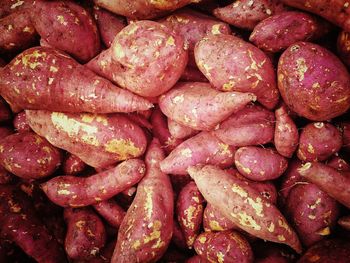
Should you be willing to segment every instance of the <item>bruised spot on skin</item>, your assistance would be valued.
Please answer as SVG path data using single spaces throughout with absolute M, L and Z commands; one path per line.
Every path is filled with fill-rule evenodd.
M 185 226 L 190 229 L 194 229 L 195 226 L 193 220 L 196 216 L 198 213 L 198 212 L 194 206 L 189 206 L 188 208 L 184 210 L 184 216 L 186 216 L 182 218 L 182 222 L 184 225 Z
M 185 157 L 187 158 L 191 158 L 192 157 L 192 153 L 191 149 L 187 148 L 182 150 L 181 150 L 180 154 Z
M 216 255 L 219 263 L 223 263 L 224 261 L 224 255 L 221 251 L 216 254 Z
M 304 58 L 298 58 L 296 61 L 296 68 L 297 66 L 296 71 L 298 72 L 296 72 L 298 76 L 298 80 L 301 81 L 303 81 L 305 76 L 306 71 L 307 73 L 308 68 L 306 64 L 306 62 Z
M 56 192 L 60 195 L 70 195 L 71 193 L 69 190 L 65 189 L 61 189 Z
M 223 84 L 222 89 L 224 91 L 231 91 L 235 84 L 236 83 L 232 80 L 227 81 L 229 82 Z
M 171 36 L 167 39 L 166 44 L 166 46 L 175 46 L 175 38 L 174 40 L 173 36 Z
M 215 35 L 221 34 L 220 27 L 221 29 L 221 25 L 220 24 L 216 24 L 212 26 L 211 32 L 214 36 Z
M 41 52 L 37 50 L 35 50 L 35 51 L 29 54 L 22 56 L 21 60 L 22 64 L 26 67 L 28 66 L 32 69 L 34 69 L 38 66 L 42 65 L 42 63 L 38 62 L 37 63 L 37 59 L 42 57 L 46 57 L 46 52 Z M 18 65 L 19 61 L 18 63 L 16 59 L 15 64 L 16 65 Z M 33 60 L 35 61 L 32 61 Z
M 135 146 L 134 142 L 133 142 L 129 139 L 113 139 L 111 140 L 105 144 L 105 147 L 104 147 L 107 152 L 117 154 L 119 157 L 119 159 L 123 160 L 127 159 L 131 157 L 136 157 L 140 155 L 142 151 L 143 150 Z
M 146 198 L 144 206 L 145 211 L 148 218 L 150 219 L 152 215 L 153 211 L 153 202 L 152 198 L 153 188 L 151 187 L 144 187 L 144 190 L 146 194 Z
M 308 152 L 313 154 L 314 152 L 315 154 L 315 151 L 312 145 L 309 143 L 307 147 L 307 150 Z
M 261 230 L 261 226 L 257 224 L 257 223 L 252 216 L 249 215 L 245 212 L 240 212 L 236 214 L 232 213 L 231 212 L 231 216 L 233 216 L 235 218 L 239 217 L 238 218 L 239 222 L 241 226 L 244 226 L 252 228 L 255 230 L 259 231 Z
M 221 227 L 218 221 L 214 220 L 210 220 L 209 223 L 210 229 L 213 231 L 222 231 L 224 230 L 223 227 Z
M 207 238 L 204 236 L 200 236 L 198 239 L 198 241 L 202 244 L 204 244 L 206 242 Z
M 75 223 L 76 227 L 80 230 L 82 230 L 86 223 L 86 221 L 82 220 L 80 220 Z
M 182 95 L 175 96 L 172 100 L 172 101 L 174 104 L 181 103 L 184 101 L 184 94 L 180 94 Z
M 282 242 L 286 240 L 284 236 L 282 235 L 278 235 L 277 237 L 279 241 L 283 241 Z

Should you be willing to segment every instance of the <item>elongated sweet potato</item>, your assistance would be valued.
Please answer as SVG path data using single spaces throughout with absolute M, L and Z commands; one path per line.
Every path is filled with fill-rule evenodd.
M 52 175 L 61 163 L 62 157 L 60 151 L 51 145 L 47 140 L 32 132 L 26 132 L 9 135 L 0 142 L 0 163 L 5 169 L 19 177 L 27 179 L 38 179 Z
M 50 234 L 35 212 L 33 205 L 19 189 L 13 186 L 0 186 L 0 218 L 1 224 L 0 228 L 1 236 L 14 242 L 28 255 L 40 263 L 63 263 L 67 261 L 63 250 L 55 239 Z
M 23 111 L 16 114 L 13 119 L 13 125 L 17 133 L 31 131 L 31 129 L 26 119 L 26 116 L 24 111 Z
M 161 167 L 162 171 L 166 173 L 173 174 L 186 175 L 188 167 L 199 164 L 209 164 L 218 165 L 219 167 L 226 168 L 233 164 L 234 160 L 235 147 L 230 146 L 226 144 L 221 141 L 210 132 L 202 132 L 188 139 L 175 148 L 161 163 Z
M 248 263 L 253 263 L 253 253 L 250 245 L 246 239 L 242 235 L 237 232 L 233 231 L 223 231 L 218 233 L 210 232 L 206 232 L 199 235 L 196 240 L 194 244 L 194 248 L 198 255 L 207 260 L 211 262 L 222 262 L 233 263 L 237 262 Z
M 138 110 L 145 110 L 151 107 L 151 103 L 125 90 L 123 90 L 113 85 L 108 81 L 96 75 L 91 71 L 63 53 L 54 49 L 41 47 L 35 47 L 25 51 L 12 60 L 9 64 L 4 67 L 0 74 L 0 92 L 3 97 L 10 105 L 15 112 L 25 109 L 38 109 L 56 111 L 63 110 L 67 112 L 89 112 L 100 113 L 123 112 L 130 112 Z
M 279 98 L 279 94 L 276 85 L 274 69 L 270 60 L 262 51 L 253 45 L 237 37 L 230 35 L 213 35 L 202 39 L 195 47 L 195 57 L 197 66 L 215 88 L 225 91 L 234 91 L 255 93 L 259 102 L 269 109 L 273 109 L 277 103 Z
M 316 185 L 322 190 L 341 203 L 350 209 L 350 178 L 345 176 L 340 172 L 333 168 L 321 163 L 315 162 L 307 162 L 303 166 L 297 170 L 306 180 Z
M 126 213 L 117 203 L 114 199 L 108 199 L 110 200 L 103 201 L 93 205 L 94 209 L 113 227 L 119 228 L 120 225 Z
M 159 164 L 164 157 L 164 154 L 157 139 L 154 139 L 148 149 L 145 159 L 147 171 L 145 176 L 138 185 L 136 195 L 119 229 L 117 242 L 111 262 L 113 263 L 134 262 L 155 262 L 161 258 L 170 243 L 173 229 L 173 216 L 174 206 L 173 193 L 170 181 L 167 175 L 160 171 Z
M 188 53 L 184 48 L 184 42 L 183 38 L 175 33 L 169 28 L 157 22 L 144 20 L 135 22 L 122 29 L 115 38 L 110 48 L 99 55 L 86 65 L 95 72 L 100 75 L 135 93 L 144 97 L 155 97 L 169 90 L 179 79 L 187 64 L 188 58 Z
M 272 112 L 265 109 L 265 108 L 258 105 L 248 104 L 246 107 L 236 113 L 233 114 L 217 126 L 213 133 L 221 140 L 226 143 L 233 146 L 241 146 L 258 145 L 265 144 L 272 141 L 274 136 L 274 126 L 275 118 Z
M 196 130 L 211 130 L 219 123 L 231 115 L 231 114 L 240 110 L 247 104 L 252 101 L 255 101 L 256 97 L 253 93 L 229 92 L 220 92 L 212 88 L 208 83 L 193 82 L 176 83 L 175 87 L 168 92 L 162 95 L 159 99 L 159 107 L 166 116 L 178 123 Z
M 184 235 L 185 240 L 188 247 L 191 249 L 197 236 L 200 232 L 202 222 L 204 207 L 203 208 L 204 199 L 198 189 L 195 183 L 192 181 L 183 188 L 182 189 L 179 194 L 176 203 L 176 212 L 178 221 Z
M 174 138 L 181 139 L 185 139 L 194 135 L 199 131 L 197 131 L 187 126 L 185 126 L 174 121 L 172 119 L 168 118 L 168 128 L 170 133 Z
M 81 62 L 86 62 L 93 58 L 100 50 L 100 43 L 99 34 L 95 22 L 90 14 L 81 6 L 71 1 L 61 1 L 57 0 L 53 1 L 36 0 L 35 2 L 32 14 L 32 20 L 36 29 L 40 35 L 50 46 L 66 52 Z
M 32 8 L 34 0 L 2 0 L 0 3 L 0 18 L 10 15 L 10 14 L 23 9 L 28 9 Z
M 30 126 L 36 133 L 46 138 L 52 144 L 59 148 L 64 149 L 77 156 L 88 165 L 98 168 L 102 168 L 116 163 L 116 162 L 141 156 L 145 151 L 147 143 L 146 138 L 142 129 L 129 120 L 123 115 L 118 114 L 108 115 L 96 115 L 84 113 L 80 114 L 40 111 L 26 110 L 26 116 Z
M 297 155 L 300 160 L 305 161 L 324 161 L 335 153 L 339 151 L 342 146 L 342 137 L 340 131 L 336 127 L 329 123 L 325 122 L 308 123 L 302 130 L 300 135 L 299 144 Z
M 64 217 L 67 224 L 67 234 L 65 240 L 65 250 L 68 256 L 72 259 L 88 259 L 96 256 L 105 244 L 106 240 L 106 231 L 102 221 L 95 213 L 92 209 L 86 208 L 75 209 L 67 208 L 64 212 Z
M 115 167 L 89 177 L 57 176 L 41 185 L 43 190 L 52 202 L 64 207 L 80 207 L 98 203 L 98 202 L 107 200 L 133 185 L 139 182 L 145 173 L 145 166 L 142 160 L 135 159 L 130 159 L 119 164 Z
M 87 166 L 80 158 L 75 155 L 68 153 L 67 153 L 65 158 L 63 161 L 62 166 L 62 170 L 63 174 L 68 175 L 76 175 L 84 171 L 87 167 Z
M 301 246 L 298 237 L 276 206 L 263 199 L 255 189 L 242 183 L 239 179 L 233 177 L 229 173 L 214 166 L 208 165 L 204 166 L 189 167 L 188 171 L 190 175 L 195 181 L 198 188 L 207 202 L 216 208 L 226 217 L 242 229 L 254 236 L 267 240 L 279 243 L 287 244 L 299 253 L 301 252 Z
M 284 101 L 291 110 L 304 117 L 314 121 L 324 121 L 340 115 L 346 112 L 350 106 L 350 78 L 346 68 L 336 56 L 326 49 L 318 45 L 307 42 L 297 42 L 289 47 L 281 56 L 278 63 L 278 87 Z

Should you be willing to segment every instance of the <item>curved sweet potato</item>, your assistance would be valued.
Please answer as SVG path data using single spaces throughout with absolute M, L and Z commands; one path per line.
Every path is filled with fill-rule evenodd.
M 98 203 L 94 205 L 93 206 L 96 211 L 112 226 L 118 229 L 126 213 L 117 203 L 114 199 L 108 199 L 110 200 L 103 201 Z

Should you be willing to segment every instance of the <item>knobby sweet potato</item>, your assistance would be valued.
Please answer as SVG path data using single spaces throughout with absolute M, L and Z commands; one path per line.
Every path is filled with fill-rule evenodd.
M 157 139 L 154 138 L 147 151 L 145 159 L 147 171 L 145 176 L 138 185 L 136 195 L 133 202 L 128 210 L 126 215 L 123 220 L 119 230 L 117 242 L 111 262 L 113 263 L 132 262 L 155 262 L 162 257 L 170 243 L 173 229 L 173 216 L 174 206 L 173 193 L 170 181 L 167 175 L 161 172 L 159 164 L 164 158 L 164 154 Z
M 76 175 L 84 171 L 87 167 L 87 166 L 80 158 L 73 154 L 67 153 L 65 158 L 63 161 L 62 166 L 62 170 L 63 174 L 68 175 Z
M 179 79 L 186 66 L 188 58 L 188 53 L 184 48 L 184 42 L 183 38 L 175 33 L 169 28 L 157 22 L 151 21 L 137 21 L 124 28 L 118 33 L 113 42 L 111 47 L 101 53 L 87 64 L 88 67 L 98 74 L 139 95 L 146 97 L 155 97 L 169 90 Z
M 19 177 L 26 179 L 38 179 L 52 175 L 61 163 L 62 156 L 60 151 L 51 145 L 47 140 L 32 132 L 24 132 L 7 136 L 7 137 L 0 141 L 0 163 L 5 169 Z
M 23 111 L 16 114 L 13 119 L 13 125 L 15 129 L 18 133 L 31 131 L 31 129 L 26 119 L 26 115 L 24 111 Z
M 207 202 L 220 211 L 224 216 L 228 218 L 240 228 L 254 236 L 267 240 L 279 243 L 287 244 L 299 253 L 301 252 L 301 246 L 298 237 L 276 206 L 262 198 L 256 190 L 250 186 L 245 185 L 242 181 L 230 175 L 229 173 L 214 166 L 208 165 L 204 166 L 193 166 L 188 169 L 189 174 L 195 181 L 198 188 Z
M 142 129 L 121 114 L 105 115 L 97 115 L 85 113 L 80 114 L 53 112 L 44 111 L 26 110 L 26 116 L 29 124 L 36 133 L 46 138 L 50 143 L 71 153 L 77 156 L 88 165 L 98 168 L 102 168 L 116 163 L 116 162 L 141 156 L 145 151 L 147 143 L 145 135 Z
M 316 44 L 305 42 L 297 42 L 289 47 L 281 56 L 278 63 L 278 87 L 284 101 L 291 110 L 304 117 L 314 121 L 324 121 L 340 115 L 346 112 L 350 106 L 350 78 L 346 68 L 336 56 L 326 49 Z
M 176 122 L 169 118 L 168 119 L 168 128 L 170 133 L 174 138 L 181 139 L 185 139 L 191 137 L 197 133 L 198 131 L 195 130 L 187 126 L 185 126 Z
M 98 203 L 98 202 L 107 200 L 133 185 L 139 182 L 145 173 L 145 166 L 142 160 L 134 159 L 130 159 L 119 164 L 115 167 L 91 176 L 87 177 L 63 176 L 57 176 L 42 184 L 42 189 L 51 201 L 56 204 L 65 207 L 80 207 Z
M 237 37 L 230 35 L 212 35 L 204 38 L 196 44 L 195 51 L 195 57 L 197 66 L 215 88 L 224 91 L 234 91 L 255 93 L 259 102 L 269 109 L 273 109 L 277 103 L 279 98 L 279 94 L 276 85 L 274 69 L 270 60 L 265 53 L 253 45 Z
M 98 203 L 94 205 L 93 206 L 96 211 L 112 226 L 118 229 L 126 213 L 117 203 L 114 199 L 108 199 L 110 200 L 103 201 Z

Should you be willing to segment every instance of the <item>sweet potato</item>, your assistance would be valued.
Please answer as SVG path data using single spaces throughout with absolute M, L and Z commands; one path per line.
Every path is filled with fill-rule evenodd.
M 300 160 L 308 162 L 313 161 L 324 161 L 335 153 L 339 151 L 342 146 L 342 137 L 340 131 L 336 127 L 329 123 L 325 122 L 317 122 L 315 123 L 310 123 L 305 126 L 300 133 L 299 146 L 297 151 L 297 155 Z
M 129 119 L 137 124 L 142 128 L 149 129 L 147 130 L 152 130 L 152 124 L 141 114 L 137 112 L 130 112 L 132 113 L 127 113 L 127 115 Z
M 170 242 L 173 229 L 173 216 L 174 206 L 173 193 L 170 181 L 167 175 L 160 171 L 159 164 L 164 157 L 164 154 L 157 139 L 154 139 L 148 149 L 145 159 L 147 171 L 145 176 L 138 185 L 136 195 L 133 202 L 128 210 L 126 215 L 123 220 L 119 230 L 117 242 L 111 262 L 113 263 L 132 262 L 155 262 L 162 257 Z
M 211 261 L 207 261 L 209 260 L 204 259 L 198 255 L 194 255 L 196 256 L 193 256 L 185 261 L 185 263 L 207 263 Z
M 290 158 L 298 147 L 299 135 L 297 127 L 293 120 L 289 115 L 287 110 L 285 106 L 282 106 L 275 110 L 276 122 L 274 136 L 274 144 L 276 149 L 279 154 L 285 157 Z
M 183 188 L 180 192 L 177 199 L 176 204 L 176 212 L 178 221 L 184 235 L 185 240 L 188 247 L 191 249 L 197 236 L 200 232 L 202 222 L 203 214 L 204 207 L 203 206 L 204 200 L 195 183 L 192 181 Z
M 296 261 L 296 255 L 292 253 L 290 252 L 292 251 L 285 249 L 287 248 L 282 246 L 274 243 L 266 242 L 258 242 L 260 243 L 255 243 L 253 248 L 254 252 L 255 263 L 292 263 Z
M 206 232 L 211 231 L 222 231 L 235 229 L 239 229 L 231 220 L 222 215 L 219 210 L 215 208 L 214 208 L 209 202 L 204 210 L 203 217 L 203 227 Z
M 245 185 L 242 181 L 230 175 L 229 173 L 214 166 L 207 165 L 203 166 L 190 167 L 188 171 L 190 175 L 195 181 L 198 188 L 207 202 L 220 211 L 226 217 L 242 229 L 254 236 L 267 240 L 279 243 L 287 244 L 299 253 L 301 252 L 301 246 L 298 237 L 276 206 L 261 198 L 258 192 L 250 186 Z
M 197 133 L 198 131 L 195 130 L 191 128 L 178 123 L 169 118 L 168 119 L 168 128 L 170 133 L 174 138 L 181 139 L 185 139 L 189 137 L 191 137 Z
M 282 175 L 287 168 L 288 162 L 286 158 L 278 154 L 275 149 L 269 148 L 263 148 L 255 146 L 248 146 L 246 147 L 242 147 L 237 150 L 235 154 L 235 163 L 236 167 L 241 174 L 247 178 L 252 180 L 259 181 L 263 181 L 275 179 Z
M 285 9 L 283 5 L 279 1 L 275 0 L 243 0 L 241 1 L 235 1 L 227 6 L 215 9 L 213 13 L 216 17 L 230 24 L 243 29 L 253 30 L 254 28 L 259 22 L 272 15 L 280 12 Z
M 60 151 L 54 147 L 46 140 L 33 132 L 26 132 L 24 133 L 19 133 L 7 136 L 0 143 L 0 163 L 5 169 L 19 177 L 27 179 L 37 179 L 49 176 L 53 174 L 60 164 L 62 158 Z
M 258 105 L 248 104 L 246 107 L 236 113 L 233 114 L 217 126 L 214 132 L 215 136 L 224 142 L 230 145 L 239 147 L 241 146 L 258 145 L 265 144 L 272 141 L 274 136 L 274 126 L 275 118 L 272 112 L 265 109 L 265 108 Z
M 79 61 L 86 62 L 93 58 L 100 50 L 100 43 L 99 34 L 95 22 L 90 14 L 82 7 L 72 1 L 47 1 L 39 0 L 35 2 L 32 14 L 32 20 L 36 29 L 39 34 L 50 46 L 66 52 L 71 55 Z
M 197 65 L 200 70 L 208 79 L 213 86 L 219 90 L 228 91 L 250 92 L 255 94 L 259 102 L 269 109 L 273 109 L 277 103 L 279 98 L 279 94 L 276 85 L 274 69 L 270 60 L 262 51 L 253 45 L 237 37 L 230 35 L 214 35 L 204 38 L 196 44 L 195 51 L 195 57 Z
M 208 82 L 208 80 L 197 67 L 198 66 L 193 66 L 187 65 L 180 78 L 180 81 L 191 82 Z
M 185 262 L 186 258 L 187 260 L 187 255 L 182 251 L 178 250 L 175 246 L 170 245 L 167 250 L 159 261 L 160 262 L 165 262 L 169 263 L 173 262 Z
M 187 245 L 186 240 L 178 222 L 176 221 L 178 220 L 174 220 L 173 225 L 173 231 L 172 238 L 171 242 L 177 246 L 179 248 L 183 250 L 184 250 L 188 249 Z
M 34 2 L 34 0 L 2 0 L 0 3 L 0 18 L 10 15 L 10 14 L 20 10 L 33 8 L 32 7 Z
M 141 156 L 145 152 L 147 141 L 142 129 L 129 120 L 123 115 L 118 114 L 108 115 L 96 115 L 85 113 L 80 114 L 40 111 L 26 110 L 26 116 L 30 126 L 36 133 L 46 138 L 50 143 L 71 153 L 77 156 L 88 165 L 98 168 L 102 168 L 120 161 Z
M 345 122 L 340 123 L 340 129 L 342 133 L 343 141 L 343 146 L 342 146 L 345 151 L 350 153 L 350 123 L 349 121 L 345 121 Z
M 76 175 L 84 171 L 87 167 L 87 166 L 80 158 L 73 154 L 67 153 L 65 158 L 63 161 L 62 166 L 62 170 L 63 174 L 68 175 Z
M 15 129 L 18 133 L 31 131 L 31 129 L 26 119 L 26 115 L 24 111 L 23 111 L 16 114 L 13 119 L 13 125 Z
M 184 42 L 183 38 L 172 31 L 172 30 L 157 22 L 151 21 L 137 21 L 122 29 L 116 36 L 110 48 L 102 52 L 87 64 L 88 67 L 98 74 L 131 91 L 144 97 L 155 97 L 167 91 L 177 82 L 185 68 L 188 60 L 188 53 L 184 48 Z
M 231 114 L 240 110 L 247 104 L 252 101 L 255 101 L 256 97 L 253 93 L 229 92 L 220 92 L 212 88 L 209 83 L 191 82 L 177 83 L 174 88 L 159 97 L 159 107 L 166 116 L 178 123 L 196 130 L 211 130 L 219 123 L 231 115 Z
M 311 0 L 307 1 L 301 0 L 282 0 L 281 2 L 287 5 L 316 14 L 328 20 L 334 24 L 342 28 L 346 31 L 350 31 L 350 13 L 348 9 L 349 5 L 348 1 L 343 0 L 339 0 L 323 1 L 321 2 L 317 0 Z
M 114 199 L 108 199 L 110 200 L 103 201 L 98 203 L 94 205 L 93 206 L 96 211 L 112 226 L 118 229 L 126 213 L 117 203 Z
M 18 112 L 22 109 L 37 109 L 54 111 L 79 112 L 107 113 L 116 112 L 130 112 L 138 110 L 145 110 L 151 107 L 151 103 L 125 90 L 123 90 L 113 85 L 108 81 L 96 75 L 91 71 L 63 53 L 54 49 L 41 47 L 35 47 L 25 51 L 19 55 L 3 68 L 0 74 L 0 92 L 3 97 L 10 105 L 14 112 Z
M 91 176 L 90 177 L 58 176 L 53 178 L 41 185 L 42 189 L 51 201 L 56 204 L 65 207 L 80 207 L 98 203 L 98 202 L 107 200 L 133 185 L 139 182 L 145 173 L 145 166 L 143 161 L 136 159 L 130 159 L 119 164 L 115 167 Z
M 338 218 L 339 214 L 339 206 L 337 202 L 314 184 L 301 184 L 293 187 L 288 196 L 285 210 L 291 220 L 291 222 L 297 232 L 302 243 L 307 247 L 308 247 L 325 238 L 331 234 Z
M 350 216 L 348 215 L 349 216 L 344 216 L 340 218 L 339 217 L 338 223 L 341 227 L 345 229 L 350 231 Z
M 340 171 L 346 171 L 346 172 L 350 171 L 350 164 L 343 158 L 338 155 L 340 154 L 336 154 L 330 158 L 326 163 L 327 165 Z
M 315 162 L 307 162 L 303 166 L 297 170 L 306 180 L 316 185 L 322 190 L 341 203 L 350 209 L 350 178 L 345 176 L 340 172 L 333 168 L 321 163 Z
M 337 41 L 337 52 L 339 56 L 339 57 L 349 68 L 350 64 L 350 42 L 349 40 L 350 36 L 348 32 L 344 31 L 343 31 L 339 33 Z
M 14 242 L 28 255 L 40 263 L 62 263 L 67 262 L 63 250 L 58 243 L 49 233 L 36 213 L 32 204 L 26 197 L 24 193 L 14 186 L 0 186 L 0 218 L 1 224 L 0 228 L 1 236 Z
M 233 231 L 223 231 L 218 233 L 210 232 L 206 232 L 199 235 L 196 240 L 194 244 L 194 248 L 198 255 L 207 260 L 211 262 L 221 262 L 234 263 L 238 262 L 247 263 L 253 263 L 253 253 L 250 245 L 246 239 L 241 235 L 237 232 Z
M 297 42 L 289 47 L 281 56 L 278 63 L 278 87 L 284 101 L 290 109 L 300 115 L 313 121 L 324 121 L 340 115 L 346 112 L 350 107 L 350 78 L 346 68 L 338 58 L 328 50 L 316 44 L 305 42 Z
M 14 133 L 13 129 L 7 126 L 0 126 L 0 139 L 2 139 Z
M 10 109 L 8 104 L 6 102 L 1 96 L 0 98 L 0 122 L 6 121 L 11 119 L 12 117 L 12 113 Z
M 101 39 L 106 47 L 109 48 L 112 44 L 113 41 L 115 37 L 126 25 L 126 19 L 121 16 L 116 15 L 104 9 L 94 5 L 93 14 L 101 36 Z
M 67 208 L 64 212 L 64 217 L 67 224 L 67 234 L 65 240 L 65 250 L 70 259 L 88 259 L 96 256 L 99 252 L 104 246 L 106 241 L 106 231 L 102 221 L 94 212 L 92 209 L 86 208 L 75 209 Z
M 288 11 L 286 12 L 282 12 L 267 18 L 260 22 L 254 29 L 249 38 L 249 40 L 262 50 L 269 52 L 278 52 L 283 50 L 298 41 L 311 41 L 326 33 L 329 28 L 326 23 L 315 17 L 309 14 L 297 11 Z
M 10 173 L 2 166 L 0 164 L 0 185 L 5 184 L 12 183 L 10 182 L 14 181 L 14 176 Z
M 202 132 L 184 141 L 178 146 L 162 161 L 160 166 L 163 172 L 173 174 L 186 175 L 188 167 L 198 164 L 209 164 L 218 165 L 219 167 L 226 168 L 233 164 L 234 160 L 235 147 L 230 146 L 224 143 L 216 137 L 210 132 Z

